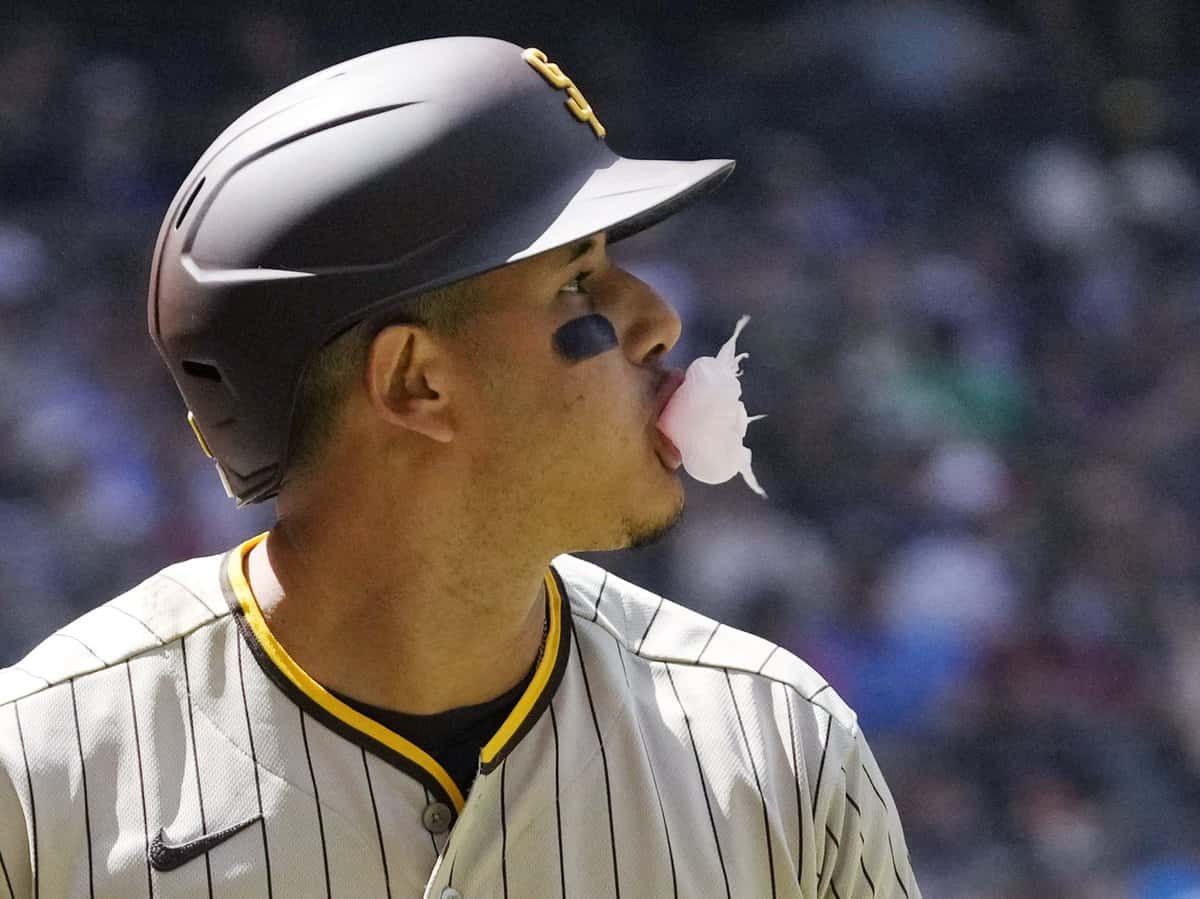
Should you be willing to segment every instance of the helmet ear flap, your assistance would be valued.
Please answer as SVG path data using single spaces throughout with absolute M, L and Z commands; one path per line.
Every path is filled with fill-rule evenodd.
M 180 366 L 189 381 L 187 394 L 190 404 L 200 410 L 200 416 L 206 420 L 204 427 L 212 431 L 234 423 L 235 419 L 228 417 L 223 420 L 213 420 L 209 410 L 227 410 L 234 408 L 233 401 L 234 397 L 217 365 L 212 363 L 189 358 L 180 361 Z M 190 407 L 187 413 L 187 421 L 201 449 L 205 455 L 216 463 L 220 479 L 230 497 L 234 497 L 229 481 L 205 435 L 198 417 Z
M 187 419 L 201 449 L 207 457 L 213 460 L 218 476 L 227 496 L 238 501 L 239 506 L 244 504 L 234 492 L 229 482 L 228 476 L 210 449 L 206 440 L 193 413 L 189 409 Z
M 232 409 L 235 398 L 227 380 L 223 375 L 220 368 L 213 362 L 184 357 L 179 364 L 184 376 L 181 380 L 186 381 L 188 406 L 197 413 L 196 417 L 210 429 L 222 426 L 232 421 L 227 412 Z M 214 415 L 218 410 L 227 413 Z

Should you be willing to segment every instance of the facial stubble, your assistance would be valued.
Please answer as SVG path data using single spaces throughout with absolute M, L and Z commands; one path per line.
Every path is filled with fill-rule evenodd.
M 678 501 L 673 510 L 660 519 L 653 519 L 635 520 L 627 518 L 623 524 L 627 539 L 626 547 L 632 549 L 641 549 L 655 544 L 665 537 L 681 520 L 685 506 L 685 498 L 681 493 Z

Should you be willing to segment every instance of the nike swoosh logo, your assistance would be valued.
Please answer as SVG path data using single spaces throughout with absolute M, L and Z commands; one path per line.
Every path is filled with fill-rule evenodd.
M 169 844 L 166 840 L 164 832 L 161 828 L 149 847 L 148 855 L 151 866 L 156 870 L 162 872 L 172 871 L 205 854 L 231 837 L 262 820 L 262 815 L 257 815 L 247 820 L 221 830 L 206 834 L 194 840 L 177 844 Z

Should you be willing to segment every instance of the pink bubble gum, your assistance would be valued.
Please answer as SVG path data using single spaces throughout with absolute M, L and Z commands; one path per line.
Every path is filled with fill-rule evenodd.
M 766 494 L 756 480 L 751 467 L 751 451 L 743 444 L 748 424 L 765 416 L 749 416 L 741 400 L 740 363 L 748 354 L 736 354 L 736 339 L 750 318 L 745 315 L 739 319 L 732 335 L 715 357 L 699 357 L 688 366 L 684 380 L 660 416 L 657 427 L 679 450 L 685 470 L 695 479 L 708 484 L 724 483 L 739 473 L 751 489 L 765 498 Z

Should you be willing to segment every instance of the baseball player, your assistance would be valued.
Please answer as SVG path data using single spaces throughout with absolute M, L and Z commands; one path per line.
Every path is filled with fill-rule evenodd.
M 681 332 L 678 317 L 649 287 L 607 260 L 606 245 L 659 221 L 726 178 L 732 161 L 633 161 L 610 151 L 600 115 L 548 54 L 490 39 L 461 36 L 388 47 L 310 76 L 256 105 L 215 140 L 169 207 L 154 254 L 149 295 L 149 329 L 184 398 L 195 435 L 238 504 L 277 500 L 277 525 L 223 555 L 176 563 L 64 628 L 0 675 L 0 896 L 33 897 L 899 897 L 919 897 L 894 800 L 851 711 L 817 673 L 783 649 L 690 611 L 565 553 L 646 543 L 668 530 L 683 505 L 678 453 L 654 425 L 681 376 L 661 363 Z

